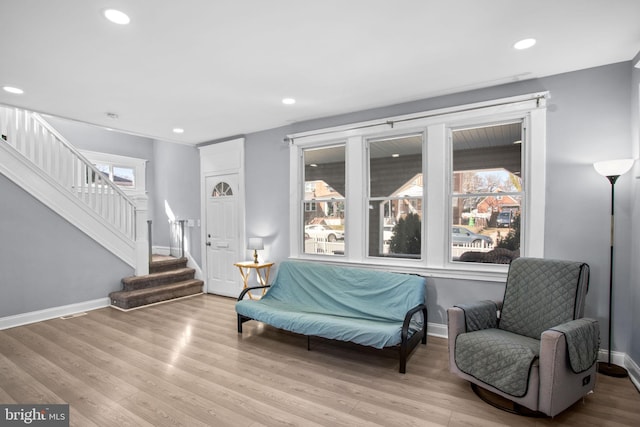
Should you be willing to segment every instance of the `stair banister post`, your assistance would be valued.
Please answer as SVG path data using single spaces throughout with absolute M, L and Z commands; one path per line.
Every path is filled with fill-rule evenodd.
M 148 218 L 148 197 L 145 193 L 141 195 L 136 195 L 131 197 L 136 206 L 135 215 L 135 228 L 136 232 L 135 236 L 136 254 L 136 260 L 135 275 L 138 276 L 149 274 L 149 267 L 150 257 L 149 253 L 148 226 L 147 222 Z

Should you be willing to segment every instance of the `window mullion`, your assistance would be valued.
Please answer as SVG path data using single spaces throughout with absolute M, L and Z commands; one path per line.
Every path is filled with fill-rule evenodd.
M 365 233 L 366 221 L 362 220 L 367 217 L 367 205 L 368 188 L 361 183 L 367 182 L 367 173 L 364 164 L 364 142 L 362 136 L 353 136 L 347 139 L 346 146 L 346 188 L 345 195 L 346 227 L 345 250 L 350 260 L 361 262 L 365 259 Z
M 448 152 L 448 130 L 444 124 L 438 124 L 427 127 L 426 159 L 426 221 L 425 256 L 427 267 L 442 268 L 448 256 L 448 251 L 444 242 L 448 242 L 448 235 L 444 233 L 448 228 L 448 216 L 451 209 L 447 194 L 450 187 L 449 169 L 450 159 Z

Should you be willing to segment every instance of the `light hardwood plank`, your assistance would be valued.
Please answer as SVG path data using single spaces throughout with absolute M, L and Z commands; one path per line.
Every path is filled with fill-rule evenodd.
M 245 322 L 243 335 L 237 333 L 233 299 L 208 294 L 127 312 L 104 308 L 76 318 L 57 319 L 0 331 L 0 403 L 70 403 L 70 425 L 95 426 L 129 425 L 134 426 L 376 426 L 636 426 L 640 417 L 640 396 L 629 380 L 598 376 L 596 392 L 553 419 L 524 418 L 500 411 L 480 401 L 473 393 L 468 384 L 448 372 L 448 352 L 446 340 L 429 336 L 427 346 L 419 346 L 410 358 L 405 375 L 399 374 L 397 351 L 376 349 L 312 337 L 310 352 L 305 337 L 279 330 L 257 322 Z

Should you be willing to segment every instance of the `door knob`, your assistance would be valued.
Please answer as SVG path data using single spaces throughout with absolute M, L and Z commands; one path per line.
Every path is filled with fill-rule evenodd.
M 211 242 L 207 242 L 206 245 L 207 246 L 211 246 Z

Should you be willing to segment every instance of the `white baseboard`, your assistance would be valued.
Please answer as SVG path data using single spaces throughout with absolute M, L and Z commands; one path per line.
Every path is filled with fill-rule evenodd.
M 447 339 L 448 335 L 448 329 L 446 324 L 439 324 L 428 322 L 427 327 L 427 331 L 428 335 L 434 336 Z
M 636 388 L 640 393 L 640 367 L 626 354 L 624 360 L 624 365 L 628 372 L 630 379 Z
M 11 328 L 37 322 L 93 310 L 109 306 L 110 302 L 109 297 L 97 299 L 78 303 L 35 311 L 0 318 L 0 330 Z
M 170 249 L 169 247 L 161 246 L 154 246 L 156 245 L 152 246 L 152 253 L 155 254 L 167 256 L 171 255 L 170 254 Z
M 631 360 L 625 353 L 613 351 L 611 353 L 611 363 L 626 368 L 625 361 L 626 359 Z M 598 355 L 598 362 L 608 362 L 608 351 L 605 349 L 600 349 Z

